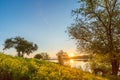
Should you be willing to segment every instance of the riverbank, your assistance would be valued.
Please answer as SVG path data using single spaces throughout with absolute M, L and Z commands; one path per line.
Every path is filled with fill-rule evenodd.
M 0 80 L 109 80 L 104 78 L 103 78 L 99 76 L 96 76 L 87 72 L 84 72 L 78 69 L 74 68 L 72 68 L 64 66 L 54 63 L 42 60 L 33 59 L 29 59 L 17 57 L 13 57 L 8 55 L 0 54 Z

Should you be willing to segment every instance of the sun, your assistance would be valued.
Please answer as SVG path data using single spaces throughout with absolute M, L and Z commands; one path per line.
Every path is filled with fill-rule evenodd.
M 67 56 L 72 57 L 74 56 L 74 53 L 71 53 Z

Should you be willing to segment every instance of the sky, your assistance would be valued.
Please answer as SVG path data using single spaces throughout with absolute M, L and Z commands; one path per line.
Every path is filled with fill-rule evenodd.
M 8 38 L 19 36 L 23 37 L 27 40 L 37 44 L 39 48 L 38 49 L 35 53 L 46 52 L 50 55 L 55 55 L 58 51 L 62 50 L 69 53 L 73 53 L 76 52 L 76 48 L 75 41 L 70 38 L 68 34 L 68 33 L 64 32 L 66 31 L 68 26 L 69 26 L 74 22 L 71 14 L 71 10 L 76 9 L 78 6 L 77 1 L 79 0 L 0 0 L 0 51 L 2 52 L 3 45 L 5 40 Z M 10 50 L 5 51 L 5 53 L 13 54 L 17 54 L 16 53 L 14 49 L 10 49 Z

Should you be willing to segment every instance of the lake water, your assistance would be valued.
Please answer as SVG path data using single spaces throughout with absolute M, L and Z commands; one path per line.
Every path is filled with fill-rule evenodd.
M 86 71 L 87 71 L 91 72 L 90 63 L 89 61 L 85 61 L 78 59 L 72 59 L 68 60 L 64 60 L 64 65 L 69 65 L 73 68 L 83 69 L 81 70 Z M 48 61 L 58 63 L 58 60 L 50 60 Z M 118 75 L 120 75 L 120 71 L 119 70 Z
M 84 61 L 77 59 L 72 59 L 68 60 L 64 60 L 64 65 L 69 65 L 73 68 L 78 68 L 79 70 L 79 68 L 85 71 L 90 71 L 90 66 L 89 61 Z M 50 60 L 48 61 L 58 63 L 58 60 Z

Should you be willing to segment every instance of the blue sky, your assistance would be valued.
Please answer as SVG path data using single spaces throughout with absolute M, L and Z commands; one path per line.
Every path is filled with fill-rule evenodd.
M 71 15 L 71 10 L 77 8 L 78 4 L 77 5 L 77 0 L 0 0 L 0 50 L 1 52 L 3 47 L 2 44 L 4 43 L 5 39 L 13 37 L 19 36 L 23 37 L 29 41 L 31 41 L 37 44 L 38 44 L 39 49 L 36 53 L 42 52 L 46 52 L 50 54 L 56 54 L 59 50 L 63 50 L 67 52 L 75 52 L 75 42 L 72 40 L 70 38 L 66 32 L 65 34 L 65 30 L 67 30 L 67 26 L 71 26 L 70 25 L 73 21 L 73 19 Z M 7 53 L 17 53 L 13 50 L 7 50 Z M 11 51 L 13 52 L 10 52 Z

